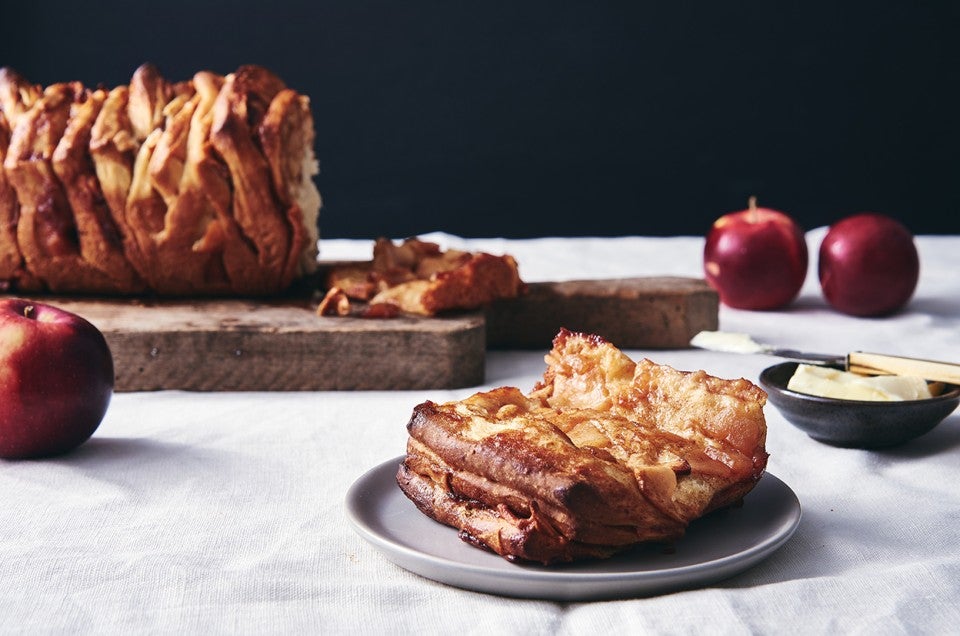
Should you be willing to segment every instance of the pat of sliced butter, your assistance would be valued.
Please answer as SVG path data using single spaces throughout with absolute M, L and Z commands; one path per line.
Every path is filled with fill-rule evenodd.
M 922 378 L 910 376 L 867 376 L 827 367 L 799 364 L 787 386 L 789 390 L 822 397 L 855 400 L 882 401 L 898 401 L 930 398 L 932 396 L 926 381 Z
M 690 344 L 695 347 L 718 352 L 747 353 L 761 353 L 765 351 L 764 347 L 752 339 L 748 334 L 732 332 L 708 331 L 701 331 L 692 338 Z

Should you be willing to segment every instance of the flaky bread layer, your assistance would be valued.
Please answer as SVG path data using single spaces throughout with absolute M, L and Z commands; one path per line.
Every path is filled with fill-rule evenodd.
M 203 70 L 184 82 L 172 83 L 147 63 L 136 70 L 129 84 L 111 89 L 90 89 L 75 81 L 43 88 L 31 84 L 11 69 L 0 69 L 0 151 L 3 173 L 0 183 L 0 284 L 4 289 L 77 293 L 188 295 L 268 295 L 280 292 L 316 269 L 319 212 L 322 202 L 313 180 L 318 171 L 309 99 L 286 86 L 280 78 L 262 67 L 247 64 L 224 76 Z
M 508 558 L 549 563 L 562 562 L 589 556 L 607 556 L 641 542 L 676 540 L 692 520 L 741 500 L 761 478 L 766 466 L 764 392 L 745 380 L 723 380 L 698 372 L 682 372 L 646 361 L 636 364 L 600 337 L 563 331 L 557 336 L 544 377 L 528 396 L 510 386 L 477 393 L 463 400 L 441 404 L 428 401 L 416 406 L 407 427 L 409 435 L 406 457 L 396 477 L 400 487 L 422 512 L 442 523 L 458 528 L 463 539 Z

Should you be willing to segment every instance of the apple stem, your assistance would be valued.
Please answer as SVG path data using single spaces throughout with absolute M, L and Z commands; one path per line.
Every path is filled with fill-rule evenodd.
M 748 199 L 748 208 L 751 213 L 751 222 L 759 222 L 757 211 L 757 196 L 750 196 Z
M 35 317 L 36 309 L 35 311 L 35 306 L 31 305 L 26 305 L 23 309 L 23 315 L 27 318 L 31 319 Z

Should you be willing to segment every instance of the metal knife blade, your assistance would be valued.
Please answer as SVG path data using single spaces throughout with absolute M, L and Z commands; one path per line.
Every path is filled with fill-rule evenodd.
M 854 351 L 844 355 L 801 351 L 795 349 L 774 347 L 758 343 L 745 334 L 714 332 L 700 332 L 690 342 L 691 346 L 716 351 L 743 353 L 760 353 L 808 364 L 835 366 L 849 371 L 870 375 L 891 375 L 918 376 L 930 381 L 938 381 L 960 386 L 960 364 L 885 354 L 858 351 Z
M 765 348 L 761 353 L 803 363 L 818 365 L 835 366 L 845 368 L 848 363 L 847 356 L 840 355 L 810 352 L 806 352 L 793 349 L 777 348 Z

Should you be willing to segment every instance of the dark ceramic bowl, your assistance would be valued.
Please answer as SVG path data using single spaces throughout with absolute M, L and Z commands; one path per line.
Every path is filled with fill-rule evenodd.
M 896 446 L 930 431 L 955 410 L 960 402 L 960 386 L 946 385 L 942 393 L 929 399 L 890 402 L 850 400 L 819 397 L 791 391 L 786 388 L 797 366 L 798 362 L 785 362 L 767 368 L 759 375 L 760 384 L 768 394 L 768 399 L 788 421 L 818 441 L 837 446 L 863 448 L 882 448 Z

